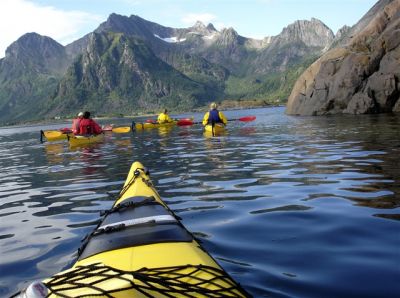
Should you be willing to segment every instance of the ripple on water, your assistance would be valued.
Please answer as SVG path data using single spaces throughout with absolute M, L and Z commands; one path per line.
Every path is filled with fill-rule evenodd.
M 14 285 L 22 287 L 25 282 L 43 278 L 61 270 L 73 261 L 81 239 L 97 225 L 100 211 L 109 208 L 119 193 L 132 161 L 139 160 L 149 169 L 156 187 L 165 201 L 182 219 L 183 224 L 195 235 L 218 262 L 255 297 L 346 297 L 350 292 L 352 297 L 394 297 L 400 292 L 398 267 L 400 188 L 398 118 L 386 115 L 358 117 L 292 117 L 284 115 L 282 108 L 227 111 L 228 117 L 236 118 L 251 114 L 257 115 L 257 121 L 246 124 L 235 122 L 229 123 L 229 133 L 222 137 L 204 139 L 200 126 L 187 128 L 180 127 L 161 133 L 157 130 L 138 132 L 124 136 L 110 135 L 103 144 L 71 150 L 65 142 L 39 144 L 37 132 L 46 127 L 0 130 L 0 247 L 2 254 L 0 261 L 0 296 L 9 296 L 16 291 Z M 120 125 L 126 125 L 126 119 L 119 119 Z

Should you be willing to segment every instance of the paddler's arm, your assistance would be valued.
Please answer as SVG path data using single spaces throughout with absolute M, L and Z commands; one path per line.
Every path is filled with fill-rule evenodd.
M 204 126 L 208 124 L 209 114 L 209 112 L 208 112 L 204 115 L 202 123 L 203 125 Z
M 219 112 L 219 116 L 225 126 L 227 123 L 227 119 L 223 113 L 221 112 Z

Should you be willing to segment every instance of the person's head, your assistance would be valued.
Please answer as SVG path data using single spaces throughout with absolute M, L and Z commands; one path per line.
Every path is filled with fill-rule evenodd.
M 167 114 L 168 112 L 168 110 L 166 109 L 164 109 L 164 114 Z
M 78 118 L 82 118 L 83 116 L 83 112 L 79 112 L 78 114 Z
M 213 101 L 210 105 L 210 109 L 217 109 L 217 104 L 214 102 Z
M 86 111 L 83 113 L 83 118 L 85 119 L 89 119 L 90 117 L 90 112 Z

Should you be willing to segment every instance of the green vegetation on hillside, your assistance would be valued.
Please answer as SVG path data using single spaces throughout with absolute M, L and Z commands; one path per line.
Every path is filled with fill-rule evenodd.
M 265 103 L 273 105 L 286 103 L 288 96 L 289 96 L 294 84 L 299 76 L 305 71 L 305 69 L 315 61 L 315 56 L 314 58 L 310 58 L 300 64 L 294 65 L 285 71 L 280 73 L 273 73 L 263 76 L 257 76 L 240 78 L 231 75 L 226 82 L 225 97 L 234 100 L 256 99 Z

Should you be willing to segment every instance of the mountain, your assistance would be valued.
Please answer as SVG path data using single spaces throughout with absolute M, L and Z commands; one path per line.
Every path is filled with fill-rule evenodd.
M 206 25 L 200 22 L 189 28 L 174 28 L 166 27 L 133 15 L 129 17 L 112 14 L 96 30 L 65 46 L 59 44 L 50 38 L 33 33 L 26 34 L 10 45 L 4 58 L 0 60 L 0 123 L 7 123 L 56 117 L 72 117 L 78 110 L 87 109 L 96 114 L 136 114 L 142 112 L 156 112 L 164 107 L 177 111 L 186 111 L 205 106 L 211 101 L 252 99 L 264 104 L 284 103 L 298 75 L 329 48 L 335 37 L 331 30 L 318 20 L 297 21 L 289 25 L 278 35 L 258 40 L 241 36 L 232 28 L 226 28 L 219 31 L 211 24 Z
M 46 103 L 48 99 L 48 95 L 54 92 L 61 77 L 67 68 L 71 61 L 68 57 L 63 46 L 58 43 L 51 38 L 42 36 L 35 33 L 27 33 L 7 48 L 6 57 L 0 60 L 0 111 L 1 119 L 19 121 L 27 119 L 39 119 L 38 115 L 43 114 L 39 106 Z
M 46 111 L 46 115 L 55 116 L 65 112 L 73 114 L 77 107 L 86 110 L 95 110 L 99 113 L 106 113 L 110 111 L 117 113 L 127 113 L 132 114 L 139 110 L 156 110 L 162 106 L 171 109 L 183 108 L 189 110 L 198 104 L 198 100 L 206 100 L 206 91 L 203 85 L 192 80 L 154 55 L 152 51 L 142 40 L 121 33 L 103 32 L 101 33 L 92 33 L 89 37 L 89 42 L 85 52 L 76 59 L 60 82 L 54 96 Z
M 340 35 L 332 44 L 332 48 L 308 68 L 298 79 L 288 100 L 286 112 L 290 114 L 301 115 L 320 115 L 344 113 L 349 114 L 358 114 L 400 112 L 400 87 L 399 83 L 400 75 L 400 36 L 399 32 L 400 24 L 400 0 L 380 0 L 371 9 L 357 24 L 350 28 L 343 28 Z
M 334 34 L 327 26 L 320 21 L 314 18 L 309 21 L 297 21 L 290 25 L 284 28 L 282 32 L 277 36 L 272 38 L 267 46 L 262 49 L 261 52 L 254 61 L 252 70 L 258 73 L 263 73 L 271 71 L 284 71 L 288 66 L 292 66 L 298 63 L 308 56 L 312 56 L 316 57 L 323 53 L 332 42 L 334 39 Z

